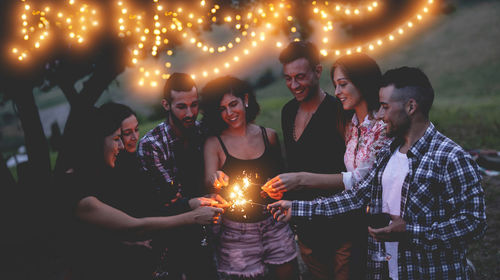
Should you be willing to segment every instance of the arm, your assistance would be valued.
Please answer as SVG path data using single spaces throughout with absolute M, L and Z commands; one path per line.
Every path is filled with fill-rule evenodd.
M 175 216 L 165 217 L 134 218 L 121 211 L 106 204 L 100 201 L 96 197 L 88 196 L 79 201 L 76 208 L 76 216 L 81 220 L 89 224 L 106 229 L 121 232 L 125 234 L 141 235 L 147 233 L 171 228 L 189 224 L 210 224 L 218 220 L 218 217 L 224 210 L 214 207 L 200 207 L 195 210 Z
M 314 216 L 325 216 L 329 217 L 337 215 L 361 208 L 367 204 L 371 198 L 371 189 L 377 178 L 377 172 L 374 168 L 367 177 L 359 184 L 358 188 L 345 191 L 341 193 L 325 198 L 320 198 L 310 201 L 279 201 L 268 206 L 275 217 L 275 218 L 286 221 L 290 220 L 293 217 L 310 219 Z
M 266 183 L 263 188 L 268 190 L 268 192 L 275 193 L 307 188 L 312 189 L 337 190 L 344 190 L 343 178 L 343 174 L 320 174 L 304 172 L 295 172 L 293 173 L 285 173 L 278 175 L 267 182 Z
M 448 248 L 465 245 L 468 241 L 480 239 L 484 234 L 486 227 L 486 221 L 484 197 L 484 192 L 481 186 L 481 178 L 476 165 L 470 157 L 461 154 L 451 158 L 448 162 L 444 172 L 443 181 L 444 187 L 440 195 L 443 195 L 444 209 L 449 209 L 451 213 L 449 219 L 439 222 L 435 222 L 430 226 L 424 226 L 414 223 L 410 223 L 406 225 L 406 230 L 409 235 L 409 241 L 417 245 L 434 245 L 439 244 Z
M 220 147 L 218 141 L 216 137 L 211 137 L 206 140 L 204 147 L 205 173 L 205 184 L 207 188 L 213 191 L 218 192 L 221 187 L 228 185 L 229 181 L 229 177 L 223 172 L 218 169 L 222 166 L 221 161 L 219 154 Z

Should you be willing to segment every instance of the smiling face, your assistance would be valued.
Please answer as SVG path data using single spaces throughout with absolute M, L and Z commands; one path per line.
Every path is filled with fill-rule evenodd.
M 409 128 L 410 124 L 410 120 L 409 116 L 406 111 L 404 102 L 396 100 L 392 97 L 396 90 L 393 85 L 388 85 L 390 86 L 380 88 L 379 95 L 381 106 L 378 113 L 378 118 L 383 120 L 386 124 L 387 135 L 390 137 L 400 136 L 404 136 L 407 132 Z
M 248 96 L 249 95 L 245 95 L 245 101 L 237 97 L 230 93 L 228 93 L 223 96 L 219 106 L 219 110 L 221 113 L 221 117 L 228 126 L 232 128 L 238 128 L 247 123 L 246 118 L 246 107 Z
M 321 75 L 322 67 L 320 63 L 312 68 L 309 62 L 306 58 L 300 58 L 288 63 L 283 65 L 283 71 L 286 83 L 287 86 L 294 96 L 298 102 L 306 101 L 311 98 L 314 94 L 318 92 L 319 88 L 319 79 Z
M 341 67 L 336 67 L 334 71 L 333 79 L 333 83 L 335 87 L 335 96 L 342 102 L 344 110 L 352 110 L 359 106 L 367 106 L 366 102 L 358 89 L 352 82 L 344 73 Z
M 110 135 L 106 136 L 104 139 L 104 144 L 103 142 L 104 147 L 103 151 L 105 164 L 112 168 L 114 168 L 116 159 L 121 149 L 125 148 L 121 139 L 121 129 L 119 128 Z
M 139 128 L 137 119 L 135 115 L 130 115 L 129 117 L 122 121 L 121 126 L 121 135 L 124 147 L 126 151 L 130 153 L 135 153 L 136 149 L 137 142 L 139 138 Z

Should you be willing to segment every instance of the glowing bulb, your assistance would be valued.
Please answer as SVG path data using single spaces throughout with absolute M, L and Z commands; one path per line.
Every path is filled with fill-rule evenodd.
M 377 43 L 378 45 L 382 45 L 383 41 L 382 43 L 382 40 L 378 40 Z
M 218 68 L 214 68 L 214 70 L 213 70 L 215 74 L 218 74 L 219 73 L 219 69 Z
M 230 64 L 226 62 L 224 65 L 227 69 L 228 68 L 230 67 Z
M 328 54 L 327 50 L 323 49 L 319 52 L 324 56 L 327 56 Z
M 398 31 L 399 34 L 403 34 L 404 32 L 404 31 L 401 27 Z
M 392 40 L 390 41 L 394 40 L 394 36 L 392 35 L 390 35 L 389 38 L 389 40 Z
M 408 22 L 407 26 L 408 24 L 408 27 L 412 28 L 413 27 L 413 23 L 412 22 Z
M 209 74 L 205 71 L 201 74 L 205 77 L 209 76 L 207 75 Z
M 338 57 L 340 55 L 340 51 L 338 50 L 336 50 L 335 53 Z
M 276 45 L 279 49 L 280 48 L 282 47 L 282 43 L 281 42 L 277 42 Z
M 236 63 L 237 62 L 239 61 L 239 57 L 238 56 L 234 56 L 233 59 Z
M 287 19 L 288 21 L 292 21 L 293 19 L 293 17 L 292 16 L 288 16 Z
M 133 64 L 137 64 L 138 61 L 137 58 L 133 58 L 132 61 Z

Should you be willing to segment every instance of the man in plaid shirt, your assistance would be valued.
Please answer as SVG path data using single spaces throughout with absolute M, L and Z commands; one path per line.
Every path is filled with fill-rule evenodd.
M 140 140 L 137 152 L 144 172 L 150 177 L 156 192 L 158 215 L 174 215 L 186 212 L 201 206 L 213 205 L 216 201 L 207 197 L 198 197 L 205 193 L 203 189 L 204 165 L 202 148 L 203 140 L 200 125 L 196 120 L 199 107 L 199 95 L 194 82 L 188 74 L 182 73 L 173 73 L 165 84 L 162 106 L 167 112 L 166 120 L 151 130 Z M 166 253 L 162 255 L 162 265 L 166 265 L 169 275 L 173 279 L 181 279 L 182 274 L 187 274 L 188 279 L 200 279 L 216 277 L 210 251 L 200 245 L 203 235 L 201 227 L 194 225 L 170 230 L 168 234 L 155 239 L 155 247 Z M 213 197 L 220 203 L 226 202 L 220 197 Z M 163 248 L 168 247 L 168 252 Z
M 484 193 L 481 186 L 481 179 L 477 166 L 470 156 L 458 145 L 436 130 L 428 117 L 434 96 L 432 87 L 424 72 L 415 68 L 403 67 L 385 72 L 380 95 L 381 108 L 378 115 L 387 125 L 387 133 L 394 137 L 390 145 L 381 150 L 371 171 L 353 190 L 347 190 L 337 195 L 312 201 L 280 201 L 268 206 L 277 219 L 287 221 L 293 217 L 311 219 L 315 216 L 333 216 L 369 206 L 370 213 L 389 212 L 392 220 L 389 226 L 377 229 L 368 227 L 369 235 L 367 279 L 470 279 L 471 274 L 466 265 L 466 247 L 468 242 L 482 238 L 486 228 Z M 380 241 L 394 245 L 396 252 L 392 256 L 393 261 L 374 262 L 371 257 L 380 247 Z M 399 215 L 388 209 L 389 205 L 398 209 Z M 408 164 L 397 165 L 398 157 Z

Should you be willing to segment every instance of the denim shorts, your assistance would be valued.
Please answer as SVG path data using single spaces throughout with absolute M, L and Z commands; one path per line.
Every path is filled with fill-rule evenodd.
M 223 218 L 219 233 L 216 239 L 217 271 L 223 274 L 240 276 L 241 277 L 251 277 L 263 275 L 266 270 L 266 265 L 278 265 L 286 263 L 296 258 L 297 254 L 294 236 L 288 224 L 276 221 L 271 217 L 262 221 L 253 223 L 245 223 L 237 222 Z

